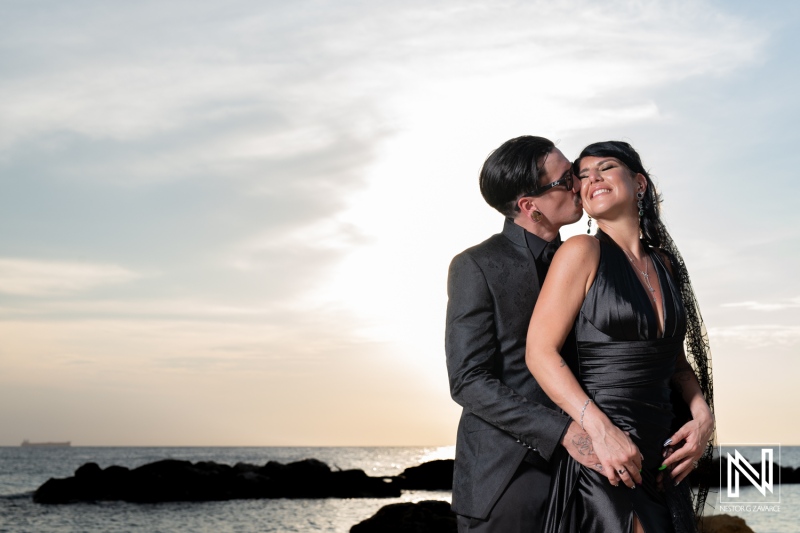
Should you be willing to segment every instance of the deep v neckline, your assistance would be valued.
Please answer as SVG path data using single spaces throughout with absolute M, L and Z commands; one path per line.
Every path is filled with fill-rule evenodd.
M 665 269 L 661 263 L 660 258 L 656 259 L 657 254 L 651 250 L 648 250 L 648 255 L 650 258 L 654 268 L 658 282 L 661 295 L 661 314 L 662 320 L 659 320 L 659 317 L 654 305 L 650 304 L 656 323 L 656 338 L 663 338 L 666 336 L 667 316 L 666 296 L 664 288 L 665 286 L 665 279 L 662 279 L 662 273 Z M 659 336 L 658 329 L 659 325 L 661 332 Z
M 655 338 L 660 339 L 665 337 L 667 321 L 666 310 L 666 305 L 664 291 L 664 283 L 662 279 L 660 264 L 656 264 L 657 260 L 653 258 L 653 252 L 647 248 L 643 248 L 653 264 L 655 275 L 661 295 L 661 308 L 663 321 L 659 319 L 659 315 L 655 307 L 651 293 L 642 280 L 636 267 L 631 261 L 624 249 L 615 242 L 614 243 L 625 258 L 625 262 L 636 280 L 639 287 L 640 295 L 644 295 L 644 299 L 647 303 L 648 327 L 649 330 L 651 323 L 655 328 Z

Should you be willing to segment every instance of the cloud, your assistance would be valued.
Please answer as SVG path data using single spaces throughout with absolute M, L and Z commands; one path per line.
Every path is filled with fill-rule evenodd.
M 764 303 L 756 301 L 748 301 L 722 304 L 721 307 L 730 308 L 740 308 L 755 311 L 783 311 L 783 310 L 800 308 L 800 297 L 796 297 L 779 302 L 769 303 Z
M 56 258 L 71 250 L 92 259 L 156 270 L 163 275 L 143 295 L 224 300 L 226 305 L 290 299 L 320 287 L 343 258 L 380 239 L 388 239 L 394 252 L 412 248 L 422 257 L 451 254 L 447 245 L 417 237 L 435 225 L 451 223 L 439 198 L 451 197 L 487 150 L 511 131 L 568 134 L 580 129 L 670 119 L 651 90 L 694 76 L 717 76 L 757 60 L 766 35 L 743 18 L 727 15 L 709 2 L 608 1 L 599 6 L 588 0 L 560 2 L 407 2 L 385 5 L 350 0 L 334 4 L 239 1 L 196 4 L 180 1 L 165 5 L 151 1 L 109 7 L 87 0 L 74 3 L 44 2 L 35 9 L 18 4 L 9 9 L 0 42 L 6 60 L 0 92 L 0 181 L 8 193 L 0 201 L 10 226 L 29 229 L 7 235 L 12 255 L 25 257 L 44 247 Z M 339 300 L 352 299 L 352 281 L 385 275 L 381 265 L 366 260 L 373 272 L 348 276 L 350 285 L 334 292 Z
M 633 103 L 619 96 L 619 89 L 650 87 L 700 74 L 719 74 L 752 60 L 764 36 L 740 19 L 723 14 L 705 2 L 606 2 L 602 7 L 585 0 L 566 2 L 458 2 L 431 7 L 429 3 L 411 2 L 385 7 L 357 1 L 336 3 L 334 10 L 307 1 L 281 6 L 274 3 L 238 2 L 238 10 L 221 3 L 190 7 L 194 15 L 186 17 L 186 5 L 180 2 L 157 8 L 150 2 L 106 10 L 88 1 L 68 9 L 54 1 L 44 10 L 16 9 L 16 25 L 9 27 L 3 40 L 5 52 L 18 58 L 6 72 L 0 95 L 0 119 L 4 124 L 0 145 L 22 141 L 45 132 L 68 131 L 87 138 L 130 141 L 257 116 L 263 120 L 261 131 L 249 131 L 245 145 L 215 153 L 219 159 L 249 153 L 260 137 L 269 144 L 258 153 L 292 153 L 337 137 L 343 128 L 369 134 L 376 125 L 369 112 L 383 101 L 402 100 L 417 88 L 434 94 L 450 87 L 450 80 L 471 82 L 470 91 L 501 94 L 514 88 L 493 83 L 490 74 L 514 73 L 525 89 L 544 93 L 565 110 L 579 98 L 585 111 L 597 106 L 598 98 L 613 99 L 622 117 L 652 116 L 654 104 L 643 98 Z M 583 121 L 605 120 L 608 109 L 599 109 L 597 116 Z
M 455 132 L 462 121 L 471 125 L 506 118 L 508 102 L 514 102 L 514 112 L 541 131 L 557 125 L 561 135 L 580 129 L 665 118 L 647 90 L 700 75 L 721 75 L 756 59 L 767 35 L 738 18 L 726 15 L 704 2 L 605 2 L 601 5 L 581 0 L 568 2 L 507 2 L 501 3 L 467 2 L 435 9 L 417 4 L 373 16 L 376 21 L 366 31 L 350 32 L 341 47 L 353 46 L 368 51 L 361 67 L 394 82 L 388 94 L 390 103 L 399 106 L 412 101 L 414 106 L 406 106 L 413 114 L 414 108 L 434 116 L 445 114 Z M 356 70 L 356 80 L 363 80 L 365 73 Z
M 731 342 L 741 347 L 752 348 L 756 347 L 779 346 L 785 347 L 800 345 L 800 326 L 776 325 L 744 325 L 725 327 L 709 328 L 708 333 L 713 346 L 716 341 Z
M 392 128 L 379 106 L 391 81 L 353 81 L 366 53 L 337 43 L 347 42 L 348 31 L 337 31 L 359 17 L 357 4 L 322 13 L 301 3 L 296 6 L 261 2 L 213 3 L 200 6 L 179 2 L 164 6 L 151 2 L 110 8 L 86 0 L 67 8 L 55 1 L 35 10 L 15 5 L 0 37 L 0 48 L 9 59 L 0 88 L 0 182 L 6 192 L 0 200 L 8 228 L 25 227 L 26 232 L 8 231 L 6 242 L 14 255 L 26 257 L 45 249 L 54 257 L 77 253 L 98 262 L 110 261 L 160 271 L 162 286 L 188 297 L 202 292 L 205 297 L 246 280 L 220 266 L 234 264 L 262 274 L 256 289 L 232 291 L 232 298 L 281 298 L 312 285 L 357 242 L 345 236 L 333 250 L 319 231 L 342 209 L 347 198 L 365 185 L 366 173 Z
M 16 259 L 0 259 L 0 293 L 28 296 L 44 296 L 63 295 L 80 292 L 100 286 L 127 283 L 139 278 L 140 275 L 125 268 L 115 265 Z

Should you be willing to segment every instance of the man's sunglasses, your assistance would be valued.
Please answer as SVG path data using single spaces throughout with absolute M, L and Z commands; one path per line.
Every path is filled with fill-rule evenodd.
M 564 185 L 567 190 L 571 190 L 573 186 L 573 176 L 571 172 L 561 178 L 551 183 L 543 186 L 537 191 L 535 193 L 531 193 L 524 195 L 527 196 L 536 197 L 544 194 L 550 190 L 556 187 Z

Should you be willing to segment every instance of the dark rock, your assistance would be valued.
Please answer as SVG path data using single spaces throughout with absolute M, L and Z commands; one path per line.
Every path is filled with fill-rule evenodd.
M 376 514 L 354 526 L 350 529 L 350 533 L 457 533 L 456 515 L 451 511 L 449 502 L 428 500 L 415 503 L 402 503 L 387 505 L 378 510 Z
M 239 472 L 253 472 L 258 470 L 262 467 L 246 463 L 240 463 L 236 463 L 233 467 L 233 470 L 238 473 Z
M 312 459 L 286 464 L 271 462 L 262 467 L 240 463 L 233 467 L 212 462 L 199 462 L 194 464 L 188 461 L 168 459 L 144 465 L 132 470 L 116 465 L 102 470 L 96 463 L 88 463 L 77 469 L 74 477 L 48 480 L 33 494 L 36 503 L 67 503 L 85 501 L 119 500 L 133 502 L 206 501 L 257 498 L 398 497 L 401 489 L 381 478 L 373 478 L 358 470 L 332 472 L 325 463 Z
M 800 483 L 800 468 L 780 467 L 780 475 L 779 480 L 775 481 L 783 484 L 795 484 Z
M 332 473 L 328 465 L 314 459 L 308 459 L 288 464 L 283 464 L 271 461 L 256 472 L 269 479 L 276 487 L 280 487 L 280 492 L 276 497 L 299 498 L 320 498 L 329 496 L 332 484 Z
M 362 498 L 377 497 L 373 495 L 383 495 L 383 497 L 399 497 L 402 489 L 391 483 L 391 479 L 377 478 L 367 476 L 362 470 L 346 470 L 333 473 L 333 493 L 336 497 L 349 498 Z
M 85 464 L 78 468 L 75 472 L 75 477 L 81 479 L 97 479 L 101 475 L 102 469 L 95 463 L 91 462 Z
M 124 499 L 127 501 L 140 502 L 189 501 L 202 501 L 231 499 L 229 478 L 233 478 L 232 467 L 223 468 L 215 463 L 202 462 L 196 464 L 186 461 L 168 459 L 144 465 L 131 471 L 131 490 Z
M 89 500 L 84 495 L 82 488 L 76 477 L 61 479 L 51 478 L 36 490 L 33 497 L 33 501 L 39 503 L 47 503 L 58 504 L 71 503 Z
M 93 500 L 104 499 L 99 497 L 101 495 L 105 495 L 105 499 L 112 500 L 123 500 L 129 491 L 132 478 L 130 468 L 119 466 L 110 466 L 102 471 L 102 475 L 99 481 L 98 494 Z
M 755 533 L 745 522 L 742 518 L 729 515 L 715 515 L 702 518 L 698 529 L 699 533 Z
M 435 460 L 413 467 L 407 468 L 398 476 L 394 478 L 394 483 L 404 490 L 452 490 L 454 464 L 454 460 Z

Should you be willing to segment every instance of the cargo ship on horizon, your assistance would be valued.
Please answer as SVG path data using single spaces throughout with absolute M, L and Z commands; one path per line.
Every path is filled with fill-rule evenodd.
M 37 447 L 54 448 L 71 447 L 71 441 L 57 442 L 31 442 L 27 439 L 22 441 L 21 447 Z

